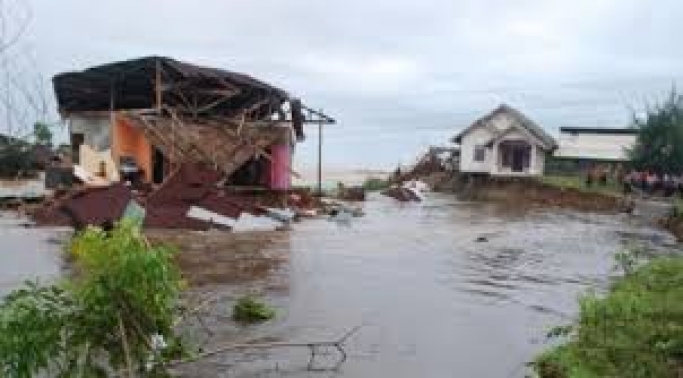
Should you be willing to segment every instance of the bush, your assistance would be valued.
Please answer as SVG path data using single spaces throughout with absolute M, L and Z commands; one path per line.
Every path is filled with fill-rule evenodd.
M 72 257 L 76 273 L 75 277 L 51 286 L 31 284 L 10 294 L 0 306 L 0 377 L 30 377 L 43 374 L 50 376 L 101 376 L 113 370 L 134 369 L 137 377 L 161 358 L 165 348 L 161 344 L 179 344 L 172 327 L 177 314 L 179 296 L 182 285 L 179 272 L 171 260 L 173 252 L 165 247 L 150 246 L 135 225 L 122 223 L 109 232 L 94 228 L 90 228 L 76 236 L 67 248 Z
M 0 143 L 0 177 L 5 178 L 30 177 L 33 173 L 35 164 L 34 157 L 28 145 L 20 143 L 16 143 L 4 144 Z
M 658 258 L 636 269 L 616 282 L 604 298 L 591 293 L 580 300 L 580 318 L 570 335 L 567 343 L 551 350 L 538 357 L 535 363 L 536 372 L 542 377 L 668 377 L 679 377 L 683 364 L 683 258 Z
M 233 319 L 240 322 L 251 323 L 266 321 L 274 318 L 276 314 L 275 310 L 266 304 L 251 296 L 246 296 L 241 298 L 240 298 L 234 306 L 233 311 Z
M 368 177 L 364 182 L 362 186 L 365 190 L 372 191 L 377 191 L 385 189 L 391 186 L 390 180 L 383 179 L 374 177 Z
M 676 219 L 683 219 L 683 199 L 677 198 L 674 201 L 674 207 L 673 205 L 671 216 Z
M 636 169 L 653 171 L 659 173 L 681 172 L 683 168 L 683 97 L 674 88 L 666 99 L 660 103 L 648 108 L 644 117 L 633 116 L 633 125 L 638 131 L 636 144 L 628 151 L 629 157 Z

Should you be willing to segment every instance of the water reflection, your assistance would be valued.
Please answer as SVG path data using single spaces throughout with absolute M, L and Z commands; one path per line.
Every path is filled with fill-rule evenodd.
M 44 281 L 48 281 L 59 276 L 62 270 L 62 262 L 60 253 L 63 242 L 68 236 L 69 232 L 65 230 L 49 229 L 38 229 L 28 228 L 26 220 L 18 217 L 14 213 L 6 212 L 0 212 L 0 270 L 0 297 L 19 286 L 23 281 L 40 279 Z

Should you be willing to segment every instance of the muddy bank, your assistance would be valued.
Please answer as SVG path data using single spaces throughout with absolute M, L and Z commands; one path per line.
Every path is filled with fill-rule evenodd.
M 667 230 L 673 234 L 679 242 L 683 242 L 683 218 L 671 215 L 661 220 L 661 225 Z
M 633 211 L 634 204 L 631 199 L 621 196 L 581 190 L 573 188 L 562 188 L 546 184 L 533 179 L 521 179 L 453 176 L 452 174 L 437 174 L 426 177 L 425 181 L 431 184 L 435 191 L 446 193 L 456 193 L 460 199 L 483 201 L 491 201 L 514 207 L 543 207 L 562 208 L 581 211 L 612 214 Z

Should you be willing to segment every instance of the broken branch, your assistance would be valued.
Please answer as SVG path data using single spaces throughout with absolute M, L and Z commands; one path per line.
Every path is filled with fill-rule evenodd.
M 170 368 L 194 362 L 220 354 L 232 351 L 248 349 L 262 349 L 285 348 L 308 348 L 310 355 L 309 361 L 307 366 L 308 370 L 336 370 L 347 360 L 347 355 L 344 349 L 344 343 L 363 326 L 356 326 L 348 331 L 339 339 L 332 341 L 298 342 L 282 342 L 260 343 L 251 343 L 233 344 L 225 346 L 206 352 L 200 354 L 187 359 L 169 362 L 165 366 Z M 317 354 L 317 349 L 323 347 L 334 348 L 340 353 L 340 360 L 330 369 L 316 369 L 314 366 L 315 358 Z

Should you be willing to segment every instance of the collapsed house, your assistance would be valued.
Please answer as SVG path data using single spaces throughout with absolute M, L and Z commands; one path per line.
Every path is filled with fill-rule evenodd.
M 291 188 L 291 176 L 296 175 L 291 165 L 296 143 L 304 140 L 304 125 L 309 123 L 324 124 L 335 123 L 333 119 L 304 105 L 301 101 L 282 90 L 243 74 L 212 68 L 202 67 L 162 57 L 148 57 L 89 68 L 83 71 L 58 74 L 53 80 L 60 113 L 69 126 L 75 175 L 88 186 L 106 188 L 81 192 L 46 205 L 39 217 L 47 223 L 69 223 L 75 226 L 113 221 L 131 212 L 138 214 L 148 227 L 205 229 L 217 224 L 229 229 L 239 228 L 241 220 L 266 214 L 276 219 L 284 216 L 273 209 L 273 200 L 261 201 L 240 192 L 285 193 Z M 108 196 L 117 204 L 103 214 L 93 204 L 106 203 Z M 129 188 L 139 189 L 138 198 L 128 193 Z
M 292 156 L 296 143 L 304 139 L 303 124 L 313 122 L 333 123 L 333 119 L 310 109 L 284 91 L 246 75 L 213 68 L 202 67 L 162 57 L 149 57 L 102 65 L 79 72 L 62 73 L 54 77 L 54 86 L 60 113 L 68 121 L 74 162 L 90 174 L 112 181 L 121 180 L 122 171 L 133 166 L 139 170 L 142 182 L 159 184 L 181 163 L 202 162 L 224 173 L 226 184 L 261 187 L 278 190 L 288 189 L 290 185 Z

